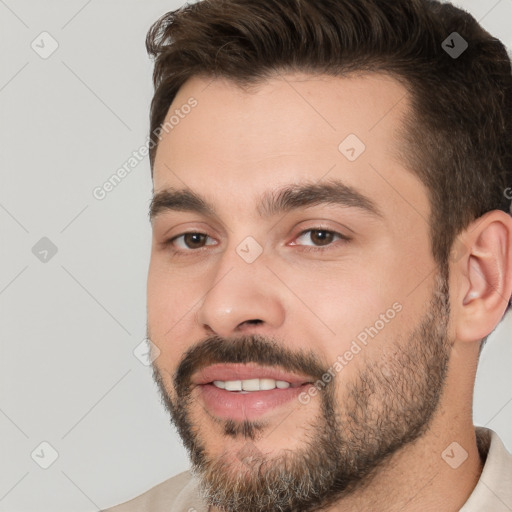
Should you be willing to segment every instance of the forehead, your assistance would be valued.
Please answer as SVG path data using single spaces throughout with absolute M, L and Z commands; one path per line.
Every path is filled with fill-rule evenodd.
M 162 134 L 154 164 L 154 193 L 167 188 L 187 188 L 212 196 L 223 194 L 233 207 L 236 196 L 246 201 L 236 206 L 246 209 L 252 197 L 260 195 L 272 188 L 305 181 L 319 182 L 324 179 L 338 179 L 385 202 L 396 201 L 405 193 L 426 215 L 428 210 L 426 191 L 419 180 L 403 164 L 398 156 L 402 150 L 400 133 L 404 117 L 409 115 L 409 100 L 405 88 L 392 77 L 382 74 L 353 75 L 346 77 L 316 76 L 304 74 L 287 74 L 268 80 L 246 90 L 228 80 L 196 77 L 184 84 L 169 109 L 166 120 L 173 118 L 172 128 Z M 395 205 L 389 203 L 390 214 L 403 214 Z M 194 109 L 182 107 L 195 101 Z

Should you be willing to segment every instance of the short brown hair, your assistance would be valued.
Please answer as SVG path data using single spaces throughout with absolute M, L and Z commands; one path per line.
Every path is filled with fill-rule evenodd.
M 284 72 L 301 72 L 342 76 L 354 72 L 380 72 L 390 74 L 405 86 L 410 95 L 412 112 L 402 128 L 407 147 L 402 155 L 411 170 L 427 188 L 432 212 L 429 220 L 433 258 L 447 276 L 450 255 L 457 235 L 474 220 L 491 210 L 511 211 L 507 192 L 512 185 L 512 76 L 510 59 L 503 44 L 484 30 L 470 14 L 449 4 L 431 0 L 204 0 L 165 14 L 151 27 L 146 40 L 147 51 L 155 58 L 154 79 L 155 92 L 151 107 L 150 134 L 153 146 L 149 154 L 152 169 L 158 142 L 155 132 L 163 123 L 169 108 L 180 87 L 192 76 L 220 77 L 229 79 L 241 86 L 261 83 Z M 469 45 L 457 58 L 444 49 L 443 41 L 453 46 L 454 31 Z

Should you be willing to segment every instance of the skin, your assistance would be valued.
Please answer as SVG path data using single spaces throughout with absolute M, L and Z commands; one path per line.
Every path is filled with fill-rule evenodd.
M 187 349 L 211 335 L 227 338 L 255 334 L 276 338 L 289 352 L 312 351 L 328 364 L 349 349 L 351 341 L 391 306 L 399 302 L 403 309 L 334 379 L 338 407 L 343 407 L 343 391 L 367 366 L 391 355 L 419 324 L 436 285 L 436 266 L 431 253 L 427 220 L 431 212 L 426 189 L 399 159 L 401 119 L 410 114 L 405 88 L 393 79 L 381 74 L 339 78 L 292 74 L 272 79 L 247 92 L 226 80 L 195 77 L 182 86 L 169 112 L 195 97 L 199 105 L 160 140 L 154 167 L 154 191 L 187 187 L 207 198 L 216 210 L 216 217 L 183 211 L 166 211 L 153 218 L 153 242 L 148 281 L 148 335 L 161 352 L 155 362 L 170 400 L 177 398 L 172 379 Z M 472 395 L 481 339 L 491 333 L 501 319 L 512 291 L 512 219 L 503 212 L 491 211 L 471 224 L 459 237 L 457 258 L 450 260 L 449 294 L 451 310 L 445 338 L 451 343 L 449 365 L 441 400 L 425 434 L 393 454 L 367 485 L 343 497 L 326 510 L 368 510 L 372 505 L 383 511 L 457 511 L 467 500 L 478 480 L 481 469 L 472 419 Z M 262 220 L 256 206 L 262 194 L 292 183 L 325 181 L 330 178 L 340 179 L 371 197 L 383 214 L 380 219 L 358 209 L 323 204 Z M 283 446 L 294 452 L 304 446 L 307 423 L 320 414 L 320 398 L 316 395 L 307 406 L 278 408 L 265 417 L 266 426 L 254 444 L 264 454 L 276 455 Z M 247 443 L 245 438 L 227 436 L 196 399 L 189 408 L 210 458 L 232 454 L 233 472 L 240 470 L 235 454 Z M 194 253 L 180 242 L 181 255 L 173 254 L 164 242 L 187 231 L 206 233 L 210 237 L 206 251 Z M 334 241 L 325 252 L 304 252 L 301 247 L 315 245 L 310 236 L 299 236 L 301 231 L 321 228 L 350 236 L 350 242 Z M 357 134 L 367 149 L 352 163 L 337 148 L 348 134 Z M 248 235 L 258 241 L 264 251 L 253 263 L 247 264 L 235 250 Z M 468 453 L 468 458 L 454 471 L 440 455 L 454 441 Z

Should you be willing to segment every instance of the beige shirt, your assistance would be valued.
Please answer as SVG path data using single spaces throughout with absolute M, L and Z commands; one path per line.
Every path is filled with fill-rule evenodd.
M 495 431 L 477 426 L 476 431 L 479 451 L 485 462 L 480 478 L 470 497 L 459 512 L 512 512 L 512 456 L 505 448 Z M 163 482 L 137 497 L 125 503 L 103 511 L 104 512 L 208 512 L 208 507 L 199 496 L 197 480 L 188 471 L 182 473 Z

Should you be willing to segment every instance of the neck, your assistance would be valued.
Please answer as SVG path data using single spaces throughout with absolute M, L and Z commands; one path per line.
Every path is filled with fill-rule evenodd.
M 459 511 L 471 494 L 479 479 L 483 467 L 478 450 L 473 425 L 470 429 L 461 430 L 451 429 L 442 433 L 430 430 L 419 440 L 394 454 L 375 476 L 367 486 L 342 499 L 326 511 L 330 512 L 379 510 L 381 512 L 397 512 L 401 511 L 414 512 L 436 511 L 451 512 Z M 461 462 L 467 451 L 467 458 Z
M 371 510 L 382 512 L 423 512 L 428 511 L 457 512 L 466 502 L 479 480 L 483 467 L 477 445 L 475 430 L 473 423 L 472 396 L 478 357 L 479 344 L 457 344 L 453 347 L 449 370 L 440 404 L 427 430 L 421 438 L 397 451 L 388 461 L 381 466 L 369 483 L 340 500 L 324 512 L 361 512 Z

